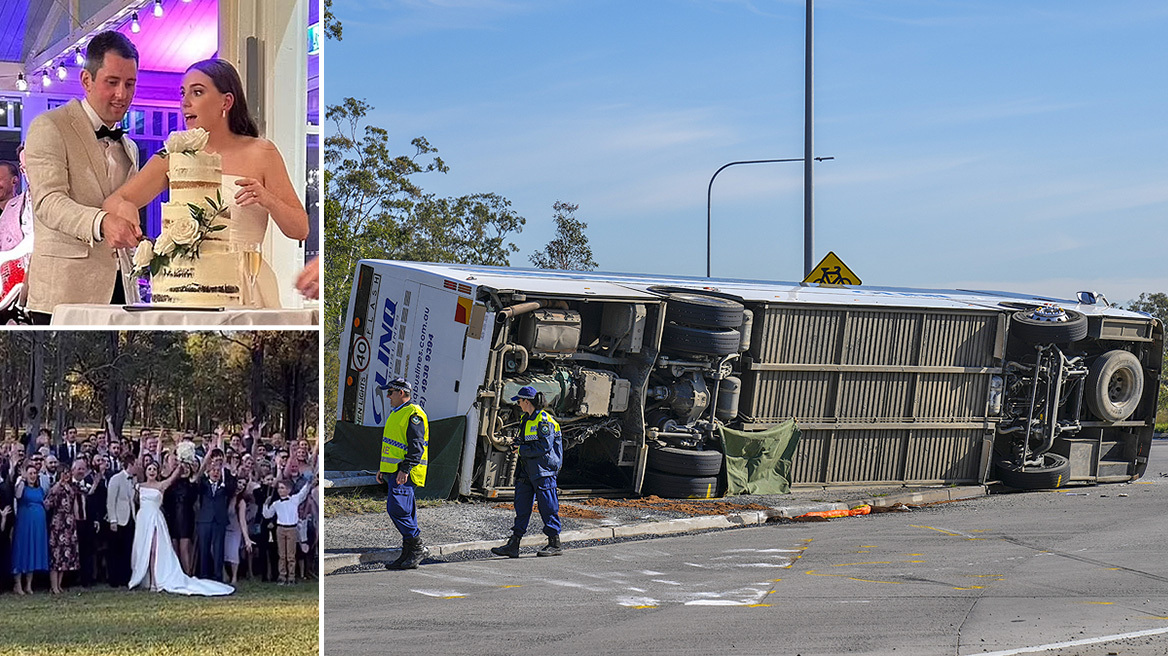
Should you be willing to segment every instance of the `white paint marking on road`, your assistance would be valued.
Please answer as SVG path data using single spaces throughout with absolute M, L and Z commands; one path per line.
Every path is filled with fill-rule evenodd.
M 678 586 L 683 585 L 679 582 L 663 579 L 652 579 L 652 581 L 656 583 L 660 583 L 674 586 Z
M 660 576 L 665 573 L 652 570 L 643 570 L 639 573 L 646 576 Z
M 623 606 L 636 608 L 653 607 L 658 605 L 658 601 L 656 599 L 649 597 L 622 597 L 618 599 L 618 603 Z
M 1101 643 L 1168 633 L 1168 626 L 1156 629 L 1152 629 L 1092 638 L 1087 638 L 1057 643 L 1051 643 L 1035 646 L 979 654 L 981 656 L 1013 656 L 1017 654 L 1031 653 L 1078 646 Z
M 427 596 L 440 598 L 464 596 L 464 593 L 454 590 L 433 590 L 411 589 L 412 592 Z
M 789 562 L 785 564 L 777 563 L 743 563 L 734 565 L 735 567 L 744 568 L 787 568 L 790 564 Z
M 706 565 L 695 563 L 688 562 L 683 564 L 692 567 L 698 568 L 702 568 L 703 569 L 707 567 Z
M 629 587 L 628 590 L 633 592 L 642 593 L 646 592 L 646 590 L 641 588 L 633 587 Z
M 699 599 L 699 600 L 686 601 L 684 605 L 691 606 L 742 606 L 747 604 L 745 602 L 723 599 Z

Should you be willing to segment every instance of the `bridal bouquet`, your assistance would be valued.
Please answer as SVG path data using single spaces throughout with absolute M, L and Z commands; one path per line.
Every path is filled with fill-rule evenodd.
M 184 440 L 177 445 L 176 450 L 176 454 L 180 462 L 187 463 L 193 465 L 197 463 L 197 459 L 195 450 L 196 448 L 194 443 L 189 441 Z
M 189 203 L 190 220 L 177 221 L 162 231 L 156 242 L 145 240 L 138 245 L 134 257 L 134 273 L 140 277 L 155 275 L 177 258 L 193 259 L 199 257 L 200 246 L 210 233 L 226 229 L 226 224 L 215 224 L 214 219 L 227 214 L 227 209 L 220 191 L 216 190 L 216 198 L 205 197 L 206 206 Z

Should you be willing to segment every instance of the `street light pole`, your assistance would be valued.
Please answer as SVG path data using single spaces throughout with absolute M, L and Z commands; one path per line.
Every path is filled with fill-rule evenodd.
M 724 165 L 715 171 L 711 178 L 708 186 L 707 199 L 707 267 L 706 278 L 711 277 L 711 235 L 712 231 L 711 210 L 712 186 L 718 174 L 727 168 L 736 165 L 768 163 L 797 162 L 805 160 L 802 158 L 786 158 L 784 159 L 774 159 L 739 161 L 731 162 Z M 834 157 L 821 157 L 814 160 L 821 161 L 834 159 Z M 805 246 L 805 253 L 809 251 Z
M 804 276 L 810 273 L 814 263 L 814 217 L 813 194 L 813 47 L 813 0 L 806 0 L 805 69 L 805 134 L 804 177 Z

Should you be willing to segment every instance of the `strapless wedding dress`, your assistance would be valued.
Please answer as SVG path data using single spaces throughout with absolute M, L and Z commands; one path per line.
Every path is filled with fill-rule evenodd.
M 139 487 L 140 508 L 135 517 L 135 531 L 132 552 L 132 575 L 129 585 L 130 589 L 147 582 L 152 540 L 155 545 L 154 582 L 158 590 L 178 594 L 208 596 L 230 595 L 235 589 L 227 584 L 187 576 L 183 573 L 178 557 L 173 548 L 166 522 L 161 509 L 163 494 L 158 489 Z
M 236 204 L 235 196 L 240 189 L 237 183 L 243 176 L 236 176 L 224 173 L 223 177 L 222 192 L 223 201 L 228 205 L 231 218 L 228 222 L 228 230 L 224 231 L 229 244 L 236 246 L 263 245 L 269 222 L 269 215 L 266 209 L 258 205 L 240 206 Z M 265 259 L 261 265 L 255 284 L 259 299 L 259 306 L 265 308 L 282 308 L 276 275 Z

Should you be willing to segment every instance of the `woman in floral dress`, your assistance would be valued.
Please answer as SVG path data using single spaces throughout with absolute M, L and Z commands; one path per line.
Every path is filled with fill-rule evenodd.
M 60 481 L 50 489 L 45 505 L 52 515 L 49 523 L 50 571 L 51 593 L 56 594 L 62 593 L 61 582 L 63 572 L 77 570 L 80 563 L 78 541 L 77 522 L 83 518 L 82 514 L 83 492 L 72 476 Z M 73 470 L 85 468 L 84 461 L 79 459 L 73 463 Z

